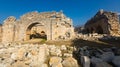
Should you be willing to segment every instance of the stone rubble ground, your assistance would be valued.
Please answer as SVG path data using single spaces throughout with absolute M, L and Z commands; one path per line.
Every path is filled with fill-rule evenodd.
M 64 45 L 59 46 L 51 45 L 41 44 L 43 45 L 35 44 L 26 44 L 22 45 L 16 44 L 13 45 L 11 44 L 7 45 L 0 45 L 0 67 L 78 67 L 77 60 L 76 60 L 72 57 L 73 47 Z
M 71 46 L 65 45 L 58 46 L 56 45 L 36 44 L 23 44 L 25 45 L 17 44 L 12 44 L 2 45 L 1 43 L 0 48 L 0 67 L 120 67 L 120 49 L 116 47 L 106 48 L 102 48 L 100 49 L 96 47 L 91 47 L 85 46 L 78 49 L 75 49 L 75 48 Z
M 75 54 L 77 61 L 78 59 L 79 64 L 80 62 L 82 66 L 85 67 L 120 67 L 120 48 L 115 47 L 107 48 L 101 48 L 103 49 L 96 48 L 85 46 L 81 48 L 80 48 L 75 51 L 74 52 L 74 56 Z

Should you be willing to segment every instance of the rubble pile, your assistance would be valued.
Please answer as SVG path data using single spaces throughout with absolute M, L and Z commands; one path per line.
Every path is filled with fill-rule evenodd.
M 80 48 L 75 51 L 74 50 L 74 54 L 79 63 L 84 67 L 120 67 L 120 49 L 116 47 L 106 48 L 101 49 L 93 47 L 83 46 L 85 47 Z

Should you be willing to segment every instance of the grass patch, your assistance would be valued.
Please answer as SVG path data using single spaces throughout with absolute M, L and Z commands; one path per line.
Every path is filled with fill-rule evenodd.
M 71 43 L 71 40 L 67 40 L 69 41 L 46 41 L 46 44 L 51 45 L 55 45 L 59 46 L 64 45 L 71 45 L 72 41 Z
M 92 40 L 92 41 L 80 39 L 76 39 L 65 41 L 48 41 L 45 39 L 33 39 L 26 41 L 21 42 L 17 42 L 17 43 L 26 44 L 41 44 L 54 45 L 60 46 L 63 45 L 74 46 L 78 48 L 85 46 L 94 47 L 104 48 L 107 47 L 120 47 L 120 38 L 116 39 L 118 40 Z
M 37 44 L 35 43 L 39 44 L 42 44 L 46 42 L 46 39 L 32 39 L 30 40 L 21 42 L 19 43 L 26 44 L 31 44 L 29 43 Z

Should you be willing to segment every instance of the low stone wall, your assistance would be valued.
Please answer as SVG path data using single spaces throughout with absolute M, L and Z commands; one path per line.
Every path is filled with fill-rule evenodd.
M 98 38 L 101 38 L 105 35 L 101 35 L 96 33 L 94 34 L 77 34 L 77 38 L 80 38 L 84 40 L 98 40 Z
M 120 36 L 113 36 L 105 34 L 100 34 L 95 33 L 91 34 L 76 34 L 76 38 L 80 38 L 84 40 L 91 40 L 89 41 L 98 40 L 108 40 L 112 39 L 116 40 L 119 39 Z

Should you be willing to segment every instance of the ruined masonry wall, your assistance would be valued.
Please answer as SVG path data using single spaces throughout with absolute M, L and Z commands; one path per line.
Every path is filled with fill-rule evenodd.
M 104 34 L 117 35 L 120 35 L 120 34 L 119 34 L 120 30 L 119 18 L 117 13 L 109 12 L 101 10 L 95 15 L 95 16 L 88 21 L 87 22 L 85 25 L 85 30 L 86 28 L 87 33 L 93 33 Z
M 19 20 L 16 20 L 16 18 L 12 16 L 9 17 L 5 20 L 3 25 L 1 26 L 3 31 L 2 32 L 3 36 L 2 34 L 2 42 L 7 42 L 22 41 L 30 40 L 30 36 L 33 32 L 34 30 L 38 32 L 36 33 L 41 33 L 39 32 L 44 31 L 47 36 L 47 40 L 68 40 L 74 37 L 74 28 L 72 22 L 72 20 L 64 15 L 62 12 L 40 12 L 42 13 L 34 12 L 30 12 L 26 14 L 25 14 L 22 16 L 21 16 Z

